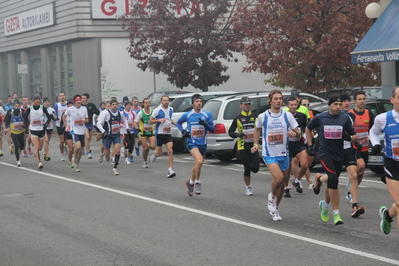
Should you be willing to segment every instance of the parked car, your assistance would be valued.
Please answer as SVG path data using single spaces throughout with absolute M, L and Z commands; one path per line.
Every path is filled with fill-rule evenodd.
M 169 106 L 173 108 L 174 112 L 173 113 L 172 120 L 177 121 L 182 115 L 185 112 L 192 110 L 192 105 L 191 98 L 193 94 L 198 93 L 203 97 L 203 105 L 209 100 L 217 97 L 236 94 L 238 93 L 234 91 L 224 91 L 202 92 L 198 92 L 181 94 L 176 94 L 168 95 L 170 101 Z M 181 132 L 179 131 L 177 127 L 172 127 L 172 133 L 171 133 L 174 144 L 174 148 L 179 149 L 185 148 L 185 141 L 183 140 Z M 183 127 L 185 127 L 187 123 L 183 123 Z M 157 107 L 161 104 L 158 103 Z
M 256 93 L 241 93 L 236 95 L 220 97 L 210 100 L 204 105 L 203 109 L 212 113 L 214 119 L 215 129 L 215 133 L 208 133 L 207 144 L 207 152 L 214 154 L 215 157 L 222 161 L 229 161 L 234 158 L 237 158 L 236 139 L 232 139 L 228 134 L 228 130 L 233 120 L 241 111 L 240 104 L 240 100 L 243 95 L 248 96 L 251 100 L 251 111 L 259 114 L 269 109 L 268 98 L 269 91 Z M 311 104 L 321 104 L 326 103 L 326 100 L 314 95 L 307 93 L 301 93 L 301 98 L 307 98 Z M 282 91 L 284 100 L 291 96 L 291 91 Z
M 326 99 L 328 99 L 333 96 L 339 96 L 343 93 L 347 93 L 352 99 L 355 92 L 356 91 L 363 90 L 366 94 L 367 99 L 368 98 L 381 98 L 382 96 L 382 90 L 381 86 L 373 86 L 357 87 L 344 86 L 342 87 L 336 87 L 326 93 Z
M 150 101 L 150 107 L 152 108 L 159 104 L 161 97 L 161 96 L 166 95 L 170 96 L 175 94 L 178 95 L 188 93 L 192 93 L 188 91 L 179 90 L 177 91 L 164 91 L 154 92 L 148 95 L 147 97 Z

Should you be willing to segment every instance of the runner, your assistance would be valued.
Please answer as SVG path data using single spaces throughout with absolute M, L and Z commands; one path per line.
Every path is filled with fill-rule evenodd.
M 304 131 L 306 127 L 308 119 L 305 114 L 297 111 L 298 107 L 298 101 L 296 97 L 290 96 L 287 100 L 287 107 L 289 108 L 289 112 L 293 115 L 299 126 L 298 128 L 301 134 L 297 137 L 289 138 L 289 154 L 291 162 L 290 167 L 290 172 L 292 172 L 294 176 L 293 184 L 296 189 L 297 193 L 303 193 L 303 189 L 300 181 L 303 176 L 308 168 L 308 157 L 303 138 Z M 288 179 L 285 184 L 284 193 L 285 191 L 284 197 L 291 197 L 290 190 L 288 187 Z
M 53 131 L 53 124 L 51 121 L 46 129 L 46 134 L 44 144 L 44 160 L 46 161 L 50 161 L 51 159 L 50 155 L 49 154 L 49 145 Z M 55 110 L 51 107 L 50 106 L 50 102 L 49 98 L 45 97 L 43 100 L 43 106 L 47 108 L 48 113 L 49 113 L 52 120 L 56 121 L 58 120 L 58 116 L 56 115 Z
M 375 156 L 380 153 L 382 149 L 380 142 L 380 133 L 384 130 L 384 150 L 385 154 L 384 163 L 384 168 L 385 172 L 382 181 L 387 184 L 388 191 L 393 201 L 393 203 L 390 208 L 381 205 L 379 212 L 381 217 L 380 228 L 384 234 L 390 234 L 391 226 L 394 217 L 397 217 L 399 209 L 399 129 L 399 86 L 394 88 L 390 101 L 393 105 L 393 110 L 381 114 L 376 117 L 373 126 L 370 131 L 370 140 L 373 146 L 372 152 Z M 399 229 L 399 219 L 397 219 L 398 227 Z
M 270 109 L 259 115 L 254 134 L 254 146 L 251 150 L 253 153 L 258 151 L 258 144 L 261 128 L 262 130 L 262 156 L 273 178 L 271 185 L 271 193 L 268 194 L 268 208 L 273 219 L 273 221 L 278 221 L 282 220 L 278 207 L 284 193 L 284 184 L 289 178 L 289 170 L 290 160 L 289 162 L 288 138 L 300 137 L 300 132 L 298 128 L 298 124 L 292 114 L 282 109 L 283 99 L 281 91 L 277 90 L 273 90 L 269 93 L 268 100 Z
M 128 126 L 129 129 L 127 131 L 121 124 L 121 133 L 124 137 L 123 138 L 124 148 L 127 152 L 124 152 L 125 160 L 125 164 L 130 165 L 131 165 L 130 157 L 131 157 L 133 150 L 135 141 L 135 137 L 133 133 L 134 132 L 136 131 L 136 125 L 135 120 L 136 116 L 135 112 L 132 111 L 131 106 L 131 102 L 127 101 L 124 104 L 125 109 L 121 112 L 125 118 L 127 122 Z
M 82 96 L 82 106 L 86 107 L 88 114 L 88 121 L 85 125 L 86 129 L 85 138 L 86 154 L 88 159 L 92 159 L 91 148 L 90 150 L 93 125 L 93 114 L 95 114 L 99 115 L 100 113 L 98 109 L 94 103 L 90 103 L 89 101 L 90 97 L 89 93 L 83 93 Z
M 156 133 L 156 148 L 154 154 L 150 156 L 150 160 L 153 164 L 157 157 L 161 156 L 162 152 L 162 145 L 165 145 L 168 155 L 168 169 L 167 178 L 171 178 L 176 176 L 176 173 L 172 170 L 173 164 L 173 142 L 171 136 L 171 126 L 176 123 L 172 120 L 173 108 L 169 106 L 169 96 L 163 95 L 161 98 L 161 104 L 159 107 L 155 108 L 150 118 L 150 124 L 156 124 L 155 135 Z
M 0 114 L 0 157 L 4 156 L 3 155 L 2 148 L 3 143 L 2 139 L 3 131 L 5 128 L 4 123 L 3 116 L 4 115 Z
M 29 149 L 28 150 L 28 152 L 25 149 L 23 151 L 23 157 L 28 157 L 28 153 L 29 152 L 29 155 L 33 155 L 31 148 L 32 143 L 30 137 L 27 126 L 26 128 L 25 126 L 24 139 L 24 147 Z M 29 98 L 25 96 L 22 96 L 22 101 L 20 107 L 20 108 L 26 116 L 26 113 L 29 107 Z
M 132 109 L 136 114 L 137 115 L 140 111 L 142 109 L 139 105 L 139 98 L 135 96 L 133 97 L 132 98 Z M 141 143 L 139 138 L 139 134 L 136 130 L 134 133 L 136 138 L 135 143 L 135 147 L 136 155 L 139 156 L 140 154 L 139 145 L 140 147 Z M 131 161 L 133 161 L 133 156 L 131 156 Z
M 143 147 L 142 154 L 143 159 L 143 163 L 142 168 L 148 168 L 148 164 L 147 160 L 150 148 L 151 150 L 155 150 L 155 145 L 154 126 L 150 124 L 150 118 L 154 110 L 150 108 L 150 100 L 147 98 L 143 99 L 143 104 L 144 108 L 138 113 L 135 120 L 136 124 L 136 128 L 140 135 L 140 141 Z
M 74 143 L 74 156 L 73 167 L 76 172 L 80 172 L 79 164 L 82 155 L 82 151 L 85 145 L 85 137 L 86 129 L 85 124 L 88 123 L 88 113 L 86 107 L 82 106 L 82 96 L 78 94 L 73 96 L 74 105 L 66 110 L 64 124 L 67 125 L 65 131 L 71 133 Z M 67 124 L 68 117 L 70 120 L 70 124 Z
M 33 97 L 33 103 L 27 111 L 25 118 L 25 125 L 29 124 L 30 136 L 32 143 L 34 147 L 34 155 L 38 163 L 38 169 L 42 169 L 43 165 L 40 158 L 40 152 L 43 146 L 45 134 L 45 130 L 51 121 L 51 118 L 47 111 L 47 108 L 41 105 L 41 97 L 37 95 Z
M 73 146 L 73 135 L 71 132 L 67 132 L 65 129 L 67 126 L 71 127 L 71 121 L 70 117 L 65 115 L 65 110 L 61 115 L 61 121 L 59 125 L 60 128 L 63 128 L 64 136 L 63 136 L 68 148 L 67 150 L 68 166 L 69 168 L 73 168 L 73 162 L 72 164 L 73 158 L 73 151 L 74 153 Z M 68 100 L 67 103 L 67 107 L 69 108 L 73 106 L 74 104 L 72 100 Z
M 205 159 L 207 144 L 206 140 L 208 132 L 214 132 L 213 118 L 210 112 L 202 110 L 202 106 L 203 100 L 201 94 L 194 94 L 192 97 L 193 110 L 184 113 L 178 120 L 176 124 L 177 128 L 182 132 L 182 135 L 186 137 L 187 148 L 194 159 L 194 166 L 193 166 L 191 178 L 185 182 L 187 189 L 187 194 L 192 197 L 195 185 L 195 194 L 201 195 L 201 185 L 200 176 L 203 163 Z M 182 123 L 187 122 L 187 128 L 183 130 Z
M 244 172 L 243 177 L 246 188 L 245 193 L 248 197 L 253 195 L 253 189 L 251 185 L 251 172 L 256 173 L 259 171 L 260 163 L 259 153 L 257 152 L 252 153 L 251 148 L 253 147 L 254 139 L 254 130 L 257 120 L 258 115 L 251 111 L 251 101 L 248 96 L 241 97 L 240 104 L 241 112 L 233 121 L 229 129 L 228 133 L 231 138 L 238 138 L 237 143 L 237 147 L 239 158 L 244 166 Z
M 15 146 L 15 151 L 16 163 L 17 167 L 21 167 L 20 155 L 22 150 L 24 149 L 25 142 L 24 141 L 24 135 L 25 129 L 24 127 L 25 115 L 23 111 L 21 111 L 19 102 L 15 101 L 14 104 L 14 108 L 8 111 L 5 117 L 4 122 L 7 126 L 6 131 L 10 134 L 12 139 Z
M 103 137 L 104 149 L 104 153 L 107 163 L 110 159 L 110 150 L 111 144 L 114 144 L 114 149 L 115 157 L 114 166 L 112 170 L 112 175 L 119 175 L 117 168 L 118 163 L 120 158 L 120 146 L 121 141 L 120 134 L 121 124 L 123 124 L 125 129 L 130 132 L 127 122 L 125 118 L 118 109 L 118 102 L 115 100 L 110 100 L 111 109 L 101 112 L 97 124 L 98 129 L 101 131 Z
M 326 223 L 329 221 L 329 215 L 330 205 L 332 206 L 334 219 L 334 225 L 339 225 L 343 223 L 339 210 L 339 199 L 338 180 L 342 167 L 344 159 L 343 144 L 343 139 L 357 141 L 356 133 L 353 128 L 352 122 L 349 116 L 341 111 L 341 99 L 335 95 L 329 99 L 329 110 L 316 116 L 308 124 L 306 128 L 306 133 L 308 141 L 308 151 L 311 156 L 314 156 L 314 149 L 311 131 L 317 128 L 318 135 L 320 139 L 320 146 L 318 152 L 319 159 L 327 174 L 323 176 L 316 173 L 314 183 L 314 191 L 316 195 L 320 193 L 320 188 L 323 182 L 327 183 L 327 187 L 325 193 L 325 200 L 319 201 L 320 215 L 320 219 Z
M 57 133 L 59 137 L 59 148 L 61 155 L 61 161 L 65 161 L 65 157 L 66 153 L 65 148 L 65 140 L 64 135 L 65 137 L 64 131 L 65 133 L 65 127 L 61 127 L 60 125 L 62 120 L 61 119 L 62 114 L 68 109 L 67 104 L 66 96 L 64 92 L 60 92 L 58 95 L 58 102 L 54 105 L 54 109 L 58 119 L 56 122 L 56 125 Z

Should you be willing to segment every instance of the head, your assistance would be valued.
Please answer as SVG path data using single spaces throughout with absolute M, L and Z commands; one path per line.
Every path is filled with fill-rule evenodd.
M 50 106 L 50 101 L 48 97 L 44 97 L 46 98 L 43 98 L 43 106 L 47 108 Z
M 9 95 L 7 98 L 7 103 L 10 104 L 11 104 L 13 99 L 12 96 Z
M 161 98 L 161 104 L 163 108 L 168 108 L 169 104 L 169 96 L 167 95 L 163 95 Z
M 143 102 L 143 106 L 145 110 L 146 108 L 148 110 L 150 107 L 150 100 L 148 98 L 144 98 L 142 102 Z
M 301 100 L 301 105 L 302 105 L 308 108 L 310 107 L 310 101 L 308 99 L 304 98 L 302 99 Z
M 271 109 L 278 110 L 281 108 L 283 102 L 283 98 L 282 94 L 280 90 L 273 90 L 269 93 L 268 98 L 268 102 L 271 108 Z
M 111 106 L 110 103 L 110 101 L 107 101 L 105 104 L 106 111 L 107 110 L 109 110 Z
M 252 103 L 249 97 L 245 96 L 243 96 L 240 101 L 240 107 L 243 111 L 248 112 L 251 110 L 251 103 Z
M 201 95 L 199 94 L 194 94 L 193 96 L 192 94 L 191 101 L 192 99 L 192 104 L 194 111 L 200 111 L 202 108 L 203 99 Z
M 100 105 L 100 107 L 103 111 L 105 108 L 105 104 L 106 106 L 105 102 L 101 102 Z
M 32 100 L 32 104 L 35 106 L 37 106 L 41 105 L 42 101 L 41 102 L 41 97 L 38 95 L 34 95 L 36 96 L 33 96 Z
M 86 105 L 87 104 L 89 103 L 90 95 L 87 93 L 83 93 L 81 97 L 82 99 L 82 104 Z
M 295 114 L 298 106 L 298 102 L 297 97 L 291 96 L 287 99 L 287 104 L 286 104 L 288 108 L 291 113 Z
M 111 111 L 115 112 L 117 110 L 118 106 L 118 101 L 114 100 L 111 100 L 110 103 L 110 107 Z
M 18 101 L 18 95 L 15 91 L 12 95 L 13 102 L 14 101 Z
M 75 107 L 79 108 L 82 104 L 82 96 L 78 94 L 77 94 L 73 96 L 73 100 Z
M 132 96 L 132 106 L 136 109 L 137 109 L 139 104 L 139 101 L 138 97 L 134 96 L 133 98 Z
M 13 106 L 13 107 L 15 110 L 20 109 L 20 103 L 18 101 L 14 101 Z
M 70 107 L 74 105 L 74 104 L 73 100 L 69 99 L 67 102 L 67 107 Z
M 64 103 L 66 100 L 66 96 L 64 92 L 60 92 L 58 95 L 58 101 Z
M 393 105 L 393 109 L 398 112 L 399 112 L 399 86 L 398 86 L 394 88 L 392 94 L 392 98 L 391 96 L 390 100 Z
M 26 108 L 27 107 L 28 107 L 29 102 L 29 98 L 27 96 L 23 96 L 22 99 L 22 106 Z
M 354 95 L 354 99 L 353 100 L 355 104 L 355 108 L 360 111 L 364 110 L 364 109 L 366 102 L 366 95 L 364 91 L 360 90 L 359 91 L 355 91 Z
M 349 95 L 345 93 L 343 95 L 342 93 L 340 97 L 342 105 L 341 106 L 342 110 L 349 111 L 350 107 L 351 99 Z
M 297 100 L 298 102 L 300 99 L 300 92 L 298 90 L 294 89 L 292 89 L 291 92 L 291 96 L 295 97 Z
M 124 102 L 124 106 L 126 111 L 130 111 L 131 107 L 131 105 L 132 105 L 130 101 L 129 102 L 128 100 Z
M 329 106 L 329 113 L 332 115 L 338 115 L 340 113 L 341 109 L 342 102 L 341 101 L 340 97 L 336 96 L 332 96 L 334 97 L 330 97 L 328 104 Z

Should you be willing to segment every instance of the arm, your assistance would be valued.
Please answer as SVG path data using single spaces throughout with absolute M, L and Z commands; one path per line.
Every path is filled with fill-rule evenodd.
M 255 127 L 254 134 L 254 140 L 253 147 L 251 149 L 251 153 L 254 153 L 258 151 L 258 147 L 259 143 L 258 145 L 260 134 L 260 132 L 261 128 Z
M 176 126 L 179 130 L 181 132 L 184 130 L 182 124 L 182 123 L 187 122 L 186 120 L 186 116 L 184 113 L 178 120 L 175 125 L 176 125 Z
M 380 134 L 384 128 L 386 123 L 386 113 L 384 113 L 377 116 L 374 121 L 374 124 L 369 133 L 369 135 L 370 141 L 373 146 L 378 145 L 380 145 Z
M 237 135 L 235 131 L 236 131 L 237 127 L 237 118 L 235 118 L 232 123 L 228 131 L 229 136 L 232 138 L 237 138 Z
M 102 132 L 100 133 L 104 133 L 105 131 L 105 129 L 103 127 L 104 122 L 106 121 L 106 116 L 108 112 L 104 111 L 105 112 L 101 112 L 98 119 L 97 124 L 97 128 Z
M 43 124 L 48 125 L 51 123 L 51 119 L 52 119 L 48 112 L 46 107 L 43 107 L 43 112 L 46 116 L 47 117 L 47 121 Z

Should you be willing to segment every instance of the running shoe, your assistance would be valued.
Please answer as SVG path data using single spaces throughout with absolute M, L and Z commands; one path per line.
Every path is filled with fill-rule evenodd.
M 391 224 L 393 220 L 392 219 L 388 219 L 387 216 L 388 208 L 385 206 L 381 206 L 379 210 L 380 218 L 381 216 L 380 228 L 383 233 L 386 234 L 386 235 L 390 233 L 391 228 Z
M 80 170 L 79 165 L 74 165 L 75 172 L 80 172 Z
M 111 157 L 111 164 L 114 164 L 115 160 L 114 157 Z
M 171 169 L 172 170 L 168 170 L 167 178 L 172 178 L 176 176 L 175 172 Z
M 187 189 L 187 193 L 189 196 L 193 196 L 194 184 L 190 184 L 189 180 L 186 180 L 185 182 Z
M 313 190 L 313 186 L 314 187 L 312 183 L 309 183 L 308 186 L 308 190 Z
M 15 150 L 14 147 L 15 146 L 11 146 L 10 145 L 9 150 L 11 154 L 12 155 L 13 155 Z
M 40 161 L 38 164 L 38 169 L 42 169 L 44 167 L 42 163 Z
M 64 155 L 61 156 L 61 161 L 66 161 L 66 159 Z
M 104 153 L 100 154 L 99 161 L 99 163 L 102 163 L 103 162 L 104 154 L 102 154 Z
M 68 162 L 68 166 L 69 168 L 73 168 L 73 164 L 70 162 Z
M 32 149 L 29 147 L 28 148 L 28 153 L 29 155 L 33 155 Z
M 140 151 L 138 145 L 136 148 L 135 146 L 136 154 L 138 157 L 140 155 Z
M 301 185 L 301 182 L 296 179 L 293 184 L 293 185 L 296 189 L 297 193 L 303 193 L 303 189 Z
M 156 158 L 155 154 L 152 154 L 150 157 L 150 162 L 153 163 L 154 163 L 157 157 Z
M 51 159 L 49 155 L 45 154 L 44 155 L 44 160 L 46 161 L 50 161 Z
M 360 216 L 362 213 L 363 215 L 365 211 L 364 207 L 361 207 L 355 206 L 352 208 L 352 212 L 351 214 L 352 218 L 356 218 Z
M 21 167 L 21 162 L 19 161 L 16 162 L 17 167 Z
M 249 196 L 253 196 L 253 191 L 252 187 L 249 186 L 246 190 L 246 195 Z
M 130 165 L 131 165 L 131 161 L 130 163 L 129 158 L 126 158 L 125 160 L 125 164 Z
M 144 168 L 148 168 L 148 163 L 146 162 L 144 162 L 142 166 Z
M 113 168 L 112 170 L 112 174 L 115 175 L 119 175 L 119 174 L 116 168 Z
M 88 159 L 92 159 L 92 155 L 91 152 L 86 152 L 87 157 Z
M 322 185 L 322 182 L 319 182 L 319 177 L 321 177 L 321 174 L 317 173 L 316 175 L 315 173 L 314 182 L 313 191 L 317 196 L 320 192 L 320 189 Z
M 329 210 L 325 209 L 324 204 L 325 201 L 323 200 L 322 199 L 319 203 L 320 215 L 320 219 L 325 223 L 327 223 L 329 220 Z
M 130 155 L 129 160 L 131 162 L 135 161 L 134 160 L 133 155 Z
M 346 200 L 347 199 L 349 203 L 352 203 L 352 197 L 350 192 L 347 192 L 346 196 Z
M 281 221 L 282 219 L 280 215 L 278 210 L 274 211 L 276 212 L 270 212 L 270 213 L 272 217 L 273 221 Z
M 284 197 L 289 198 L 291 198 L 290 190 L 287 188 L 284 190 Z
M 273 197 L 272 193 L 269 193 L 268 196 L 268 207 L 269 211 L 273 213 L 276 212 L 277 208 L 276 204 L 276 200 L 274 196 Z
M 196 195 L 201 195 L 201 183 L 195 183 L 195 190 L 194 190 Z
M 23 152 L 23 157 L 28 157 L 28 155 L 25 149 Z
M 342 218 L 341 218 L 340 214 L 335 214 L 334 216 L 333 214 L 334 222 L 335 227 L 336 225 L 340 225 L 343 224 Z
M 0 153 L 0 157 L 3 157 L 3 154 L 1 150 Z

